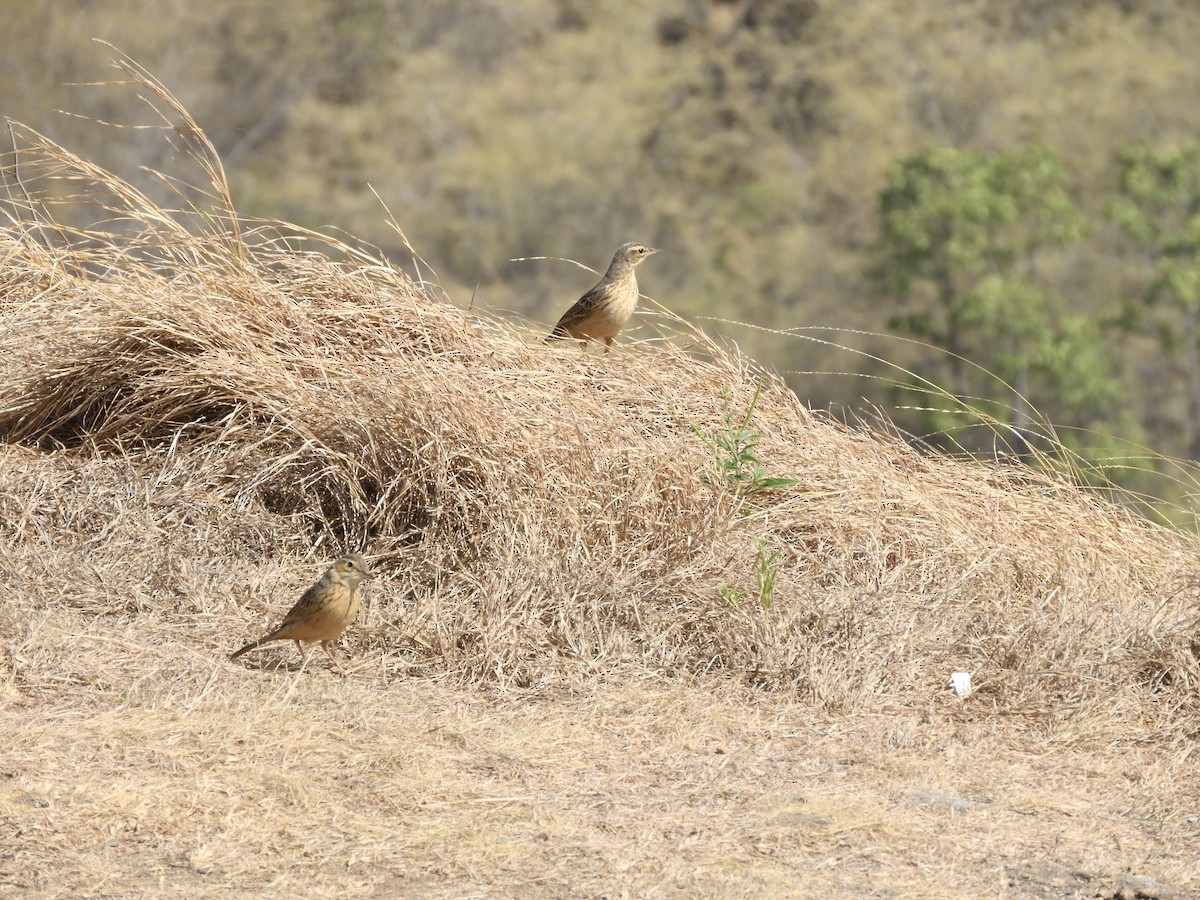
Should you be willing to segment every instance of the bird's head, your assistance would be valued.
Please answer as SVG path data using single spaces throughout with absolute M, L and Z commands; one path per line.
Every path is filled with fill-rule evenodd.
M 648 257 L 661 251 L 640 242 L 628 242 L 620 247 L 615 253 L 606 275 L 607 279 L 625 278 L 631 275 L 632 269 Z
M 374 574 L 365 558 L 357 553 L 351 553 L 338 559 L 333 566 L 333 570 L 338 577 L 356 584 L 361 581 L 373 578 Z
M 653 248 L 643 243 L 637 242 L 628 242 L 621 247 L 617 252 L 617 257 L 626 262 L 632 265 L 636 265 L 651 255 L 661 252 L 658 248 Z

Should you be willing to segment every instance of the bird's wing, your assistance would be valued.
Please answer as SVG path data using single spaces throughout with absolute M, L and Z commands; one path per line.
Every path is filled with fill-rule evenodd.
M 326 586 L 323 578 L 307 590 L 285 616 L 278 630 L 296 622 L 306 620 L 315 609 L 319 608 Z
M 569 329 L 587 319 L 606 294 L 608 286 L 605 282 L 601 282 L 589 290 L 566 311 L 560 319 L 552 332 L 556 335 L 566 335 Z

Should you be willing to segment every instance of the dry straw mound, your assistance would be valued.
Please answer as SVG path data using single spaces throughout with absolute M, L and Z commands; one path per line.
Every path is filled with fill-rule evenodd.
M 180 128 L 214 179 L 217 211 L 163 211 L 123 182 L 35 136 L 21 158 L 21 189 L 10 204 L 0 274 L 0 440 L 83 458 L 123 457 L 165 485 L 164 471 L 183 473 L 218 507 L 251 512 L 289 548 L 363 549 L 403 591 L 383 626 L 356 633 L 356 650 L 403 643 L 416 669 L 522 683 L 636 664 L 665 672 L 722 670 L 835 707 L 925 706 L 942 697 L 951 670 L 971 670 L 979 687 L 971 701 L 1030 716 L 1070 710 L 1090 727 L 1160 728 L 1179 736 L 1198 728 L 1194 548 L 1182 538 L 1065 484 L 1008 469 L 924 455 L 893 436 L 848 428 L 810 412 L 782 382 L 692 330 L 602 355 L 541 343 L 538 332 L 444 302 L 388 263 L 342 243 L 298 251 L 316 236 L 280 226 L 247 231 L 228 204 L 217 164 L 190 119 Z M 767 474 L 795 478 L 796 485 L 752 492 L 721 483 L 706 437 L 728 428 L 723 392 L 735 417 L 745 412 L 762 384 L 751 424 Z M 73 230 L 55 219 L 38 175 L 53 175 L 52 193 L 90 199 L 109 208 L 107 226 Z M 776 578 L 765 610 L 761 578 Z M 255 549 L 230 545 L 232 559 Z

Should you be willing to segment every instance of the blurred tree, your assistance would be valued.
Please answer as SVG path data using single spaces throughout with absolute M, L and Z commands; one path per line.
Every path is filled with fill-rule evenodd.
M 1034 406 L 1051 421 L 1069 424 L 1087 423 L 1104 413 L 1117 394 L 1117 383 L 1104 354 L 1098 324 L 1074 312 L 1038 275 L 1042 258 L 1083 239 L 1087 225 L 1067 192 L 1065 171 L 1056 156 L 1041 148 L 1021 147 L 996 154 L 932 146 L 895 161 L 879 194 L 880 230 L 872 279 L 878 293 L 901 301 L 908 309 L 891 320 L 893 327 L 945 351 L 918 371 L 919 378 L 949 392 L 981 418 L 1012 426 L 1018 451 L 1034 421 Z M 962 431 L 962 410 L 939 407 L 936 396 L 926 398 L 924 427 L 939 431 Z
M 1139 308 L 1129 309 L 1131 323 L 1141 324 L 1149 313 L 1161 343 L 1183 383 L 1187 401 L 1186 426 L 1190 458 L 1200 459 L 1200 142 L 1188 141 L 1173 147 L 1157 147 L 1143 142 L 1127 146 L 1119 152 L 1120 175 L 1118 195 L 1111 208 L 1111 216 L 1134 241 L 1146 250 L 1154 269 L 1140 299 Z

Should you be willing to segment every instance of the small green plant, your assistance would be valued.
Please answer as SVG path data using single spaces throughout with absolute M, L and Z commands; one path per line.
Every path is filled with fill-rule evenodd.
M 714 453 L 718 481 L 738 491 L 749 492 L 798 484 L 797 479 L 767 476 L 763 465 L 757 456 L 756 447 L 763 436 L 750 428 L 750 422 L 762 390 L 761 380 L 744 415 L 739 417 L 732 411 L 730 387 L 721 390 L 723 428 L 707 436 L 693 426 L 695 432 Z
M 746 598 L 746 590 L 738 585 L 731 585 L 723 579 L 718 588 L 718 592 L 722 603 L 727 606 L 736 608 L 741 606 L 741 602 Z
M 769 622 L 769 615 L 773 602 L 774 587 L 780 568 L 778 562 L 781 551 L 777 550 L 767 553 L 765 539 L 760 539 L 756 542 L 757 550 L 757 567 L 755 573 L 758 601 L 765 622 Z M 718 588 L 719 595 L 722 603 L 727 606 L 740 607 L 742 602 L 747 596 L 747 592 L 744 588 L 722 581 Z
M 765 621 L 769 619 L 769 612 L 773 603 L 773 595 L 775 583 L 780 569 L 778 562 L 780 551 L 775 549 L 768 556 L 765 546 L 765 540 L 761 539 L 757 542 L 757 564 L 756 579 L 759 597 L 759 602 Z

